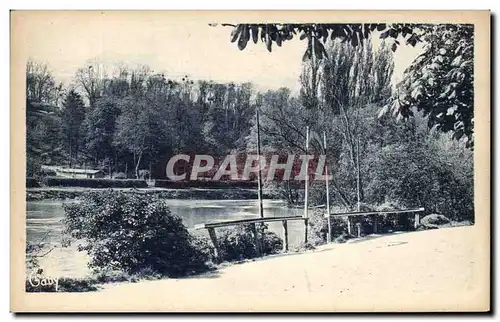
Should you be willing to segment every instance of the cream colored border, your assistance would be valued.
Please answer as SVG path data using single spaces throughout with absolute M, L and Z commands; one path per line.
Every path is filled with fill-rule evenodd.
M 194 19 L 208 22 L 330 22 L 334 23 L 349 22 L 404 22 L 427 23 L 470 23 L 475 25 L 475 144 L 475 205 L 476 223 L 474 227 L 476 248 L 482 261 L 477 265 L 481 294 L 451 294 L 446 297 L 438 297 L 419 302 L 409 298 L 380 299 L 379 304 L 371 309 L 377 311 L 430 311 L 457 310 L 464 311 L 485 310 L 489 309 L 490 293 L 490 16 L 490 11 L 168 11 L 13 11 L 11 15 L 11 294 L 11 310 L 16 312 L 71 311 L 251 311 L 358 311 L 364 308 L 362 299 L 355 303 L 333 303 L 332 299 L 327 299 L 310 294 L 300 298 L 277 298 L 264 293 L 258 297 L 242 296 L 235 293 L 233 298 L 215 302 L 209 298 L 187 299 L 182 307 L 169 307 L 168 303 L 161 307 L 151 306 L 148 302 L 148 295 L 142 296 L 127 294 L 118 298 L 103 299 L 89 294 L 28 294 L 24 292 L 25 259 L 25 81 L 26 47 L 29 43 L 30 23 L 31 19 L 46 19 L 52 21 L 69 17 L 72 24 L 85 23 L 93 19 L 147 19 L 151 21 L 158 19 L 167 19 L 180 22 Z

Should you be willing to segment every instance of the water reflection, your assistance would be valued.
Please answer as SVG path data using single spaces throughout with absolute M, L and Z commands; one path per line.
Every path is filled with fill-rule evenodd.
M 191 229 L 198 224 L 219 221 L 258 218 L 258 200 L 190 200 L 168 199 L 166 201 L 173 213 L 181 217 L 185 225 Z M 37 243 L 48 233 L 45 242 L 57 245 L 61 244 L 63 226 L 61 221 L 64 217 L 62 202 L 50 201 L 29 201 L 27 205 L 27 215 L 26 219 L 27 231 L 27 241 Z M 279 217 L 303 214 L 301 210 L 288 208 L 284 202 L 273 200 L 264 200 L 264 213 L 266 217 Z M 74 275 L 76 269 L 75 264 L 76 257 L 71 252 L 76 251 L 75 247 L 51 254 L 51 260 L 56 261 L 58 266 L 63 267 L 66 275 Z M 292 221 L 288 223 L 289 229 L 289 240 L 291 247 L 303 241 L 303 223 L 299 221 Z M 281 222 L 268 223 L 269 229 L 281 236 L 282 232 Z

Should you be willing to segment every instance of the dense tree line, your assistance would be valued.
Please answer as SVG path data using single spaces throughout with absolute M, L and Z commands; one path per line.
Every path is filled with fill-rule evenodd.
M 392 49 L 384 43 L 375 51 L 369 41 L 357 47 L 338 41 L 331 41 L 326 48 L 327 56 L 321 60 L 311 59 L 304 62 L 301 80 L 302 85 L 299 97 L 295 97 L 285 88 L 259 95 L 258 105 L 261 112 L 261 130 L 264 149 L 288 153 L 305 153 L 305 127 L 308 126 L 317 133 L 325 132 L 328 139 L 326 150 L 329 170 L 333 177 L 330 183 L 330 196 L 333 205 L 352 210 L 386 204 L 390 207 L 424 207 L 430 212 L 438 212 L 455 219 L 473 219 L 473 152 L 466 147 L 466 142 L 454 140 L 451 135 L 429 125 L 428 115 L 414 107 L 412 118 L 398 118 L 384 112 L 382 108 L 391 102 L 394 89 L 390 83 L 394 67 Z M 303 184 L 290 182 L 267 182 L 267 187 L 292 204 L 301 202 L 303 197 Z M 313 204 L 319 205 L 327 203 L 324 182 L 311 182 L 310 199 Z M 319 154 L 325 150 L 321 143 L 313 140 L 308 152 Z M 248 139 L 249 149 L 255 146 L 254 135 Z
M 349 209 L 359 209 L 362 205 L 391 203 L 403 207 L 422 206 L 456 219 L 473 218 L 473 154 L 470 148 L 473 135 L 471 47 L 465 39 L 469 31 L 467 25 L 451 30 L 447 26 L 424 27 L 421 36 L 429 45 L 406 72 L 404 80 L 396 86 L 392 85 L 394 43 L 387 40 L 374 50 L 369 34 L 357 45 L 333 37 L 322 42 L 322 55 L 310 54 L 303 62 L 300 93 L 296 96 L 287 88 L 260 93 L 254 91 L 251 84 L 226 84 L 205 80 L 192 80 L 187 77 L 175 80 L 144 67 L 109 70 L 99 62 L 91 61 L 76 73 L 73 86 L 66 88 L 57 84 L 46 65 L 30 61 L 27 66 L 27 175 L 34 176 L 41 174 L 40 164 L 55 164 L 76 167 L 95 167 L 126 177 L 144 177 L 152 170 L 152 178 L 164 178 L 166 162 L 172 155 L 191 152 L 221 156 L 233 152 L 256 151 L 256 130 L 255 113 L 259 109 L 262 151 L 280 151 L 286 154 L 325 153 L 325 148 L 321 142 L 312 140 L 309 151 L 305 150 L 305 126 L 317 133 L 325 132 L 328 143 L 326 147 L 327 162 L 333 178 L 330 182 L 330 197 L 333 204 Z M 299 182 L 279 182 L 265 182 L 278 196 L 296 205 L 303 199 L 303 184 Z M 324 183 L 314 182 L 311 187 L 311 203 L 317 205 L 324 204 L 326 198 Z
M 72 167 L 95 167 L 104 169 L 107 173 L 123 173 L 129 177 L 140 177 L 151 170 L 156 178 L 165 177 L 165 163 L 173 154 L 191 152 L 224 155 L 231 151 L 244 148 L 244 138 L 248 136 L 255 110 L 253 99 L 254 92 L 251 84 L 225 84 L 208 81 L 193 81 L 186 76 L 179 81 L 169 79 L 163 74 L 156 74 L 146 67 L 131 69 L 122 67 L 110 77 L 105 71 L 105 67 L 93 61 L 87 67 L 79 69 L 75 77 L 75 86 L 68 88 L 56 87 L 52 75 L 45 64 L 29 61 L 27 71 L 27 117 L 28 177 L 39 174 L 41 164 L 57 164 Z
M 405 70 L 405 77 L 382 112 L 386 113 L 390 111 L 401 117 L 407 118 L 413 115 L 415 109 L 424 113 L 427 118 L 427 125 L 445 133 L 452 132 L 455 139 L 465 141 L 468 148 L 472 148 L 474 144 L 473 67 L 474 26 L 470 24 L 362 23 L 336 24 L 314 23 L 299 24 L 293 23 L 269 23 L 267 24 L 222 24 L 233 28 L 230 40 L 237 43 L 239 49 L 244 50 L 251 39 L 256 44 L 260 39 L 270 53 L 274 44 L 281 46 L 286 42 L 298 37 L 307 44 L 303 57 L 303 61 L 328 58 L 326 47 L 329 41 L 338 40 L 349 44 L 353 47 L 362 46 L 374 36 L 387 41 L 393 53 L 402 45 L 415 47 L 418 43 L 423 44 L 424 51 Z

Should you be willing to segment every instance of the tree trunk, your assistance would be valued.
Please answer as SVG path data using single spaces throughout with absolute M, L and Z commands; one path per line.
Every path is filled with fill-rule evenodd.
M 72 143 L 70 139 L 69 150 L 69 168 L 72 168 Z
M 142 156 L 142 151 L 141 151 L 138 156 L 137 162 L 135 167 L 135 171 L 136 179 L 139 179 L 139 175 L 138 170 L 139 172 L 139 167 Z
M 151 161 L 149 163 L 149 181 L 151 181 L 152 176 L 152 172 L 151 174 L 152 171 L 152 168 Z
M 346 208 L 350 208 L 351 204 L 347 198 L 342 192 L 336 184 L 334 180 L 332 179 L 330 182 L 340 198 Z
M 357 209 L 358 213 L 360 211 L 361 195 L 361 191 L 360 172 L 359 153 L 359 135 L 357 138 L 356 161 L 357 175 Z

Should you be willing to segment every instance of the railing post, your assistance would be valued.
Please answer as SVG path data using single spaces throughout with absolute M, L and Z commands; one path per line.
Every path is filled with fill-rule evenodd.
M 419 213 L 415 213 L 414 228 L 417 229 L 420 224 L 420 217 Z
M 288 243 L 288 228 L 287 221 L 285 220 L 282 221 L 283 231 L 283 241 L 284 239 L 283 249 L 286 253 L 287 252 L 289 248 Z
M 308 240 L 308 218 L 304 218 L 304 225 L 305 229 L 304 236 L 304 243 L 307 244 Z
M 328 220 L 328 226 L 327 239 L 327 243 L 333 242 L 332 241 L 332 231 L 331 220 L 331 216 L 329 213 L 327 218 Z
M 351 233 L 351 223 L 350 218 L 351 217 L 347 216 L 347 226 L 348 234 L 350 237 Z
M 378 220 L 377 216 L 378 217 L 376 214 L 373 218 L 373 232 L 374 234 L 378 233 L 378 229 L 377 224 L 378 226 L 377 218 Z
M 216 235 L 215 230 L 214 228 L 207 228 L 209 235 L 210 238 L 214 246 L 214 248 L 215 258 L 217 262 L 220 261 L 220 254 L 217 239 Z
M 254 241 L 255 243 L 258 256 L 261 256 L 261 252 L 262 254 L 260 239 L 257 231 L 256 224 L 254 223 L 251 224 L 251 229 L 254 236 Z
M 360 238 L 361 236 L 361 224 L 359 223 L 356 224 L 357 230 L 357 237 Z

